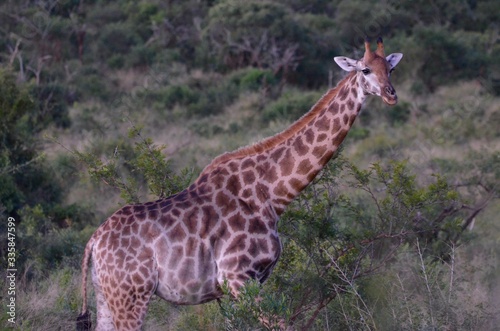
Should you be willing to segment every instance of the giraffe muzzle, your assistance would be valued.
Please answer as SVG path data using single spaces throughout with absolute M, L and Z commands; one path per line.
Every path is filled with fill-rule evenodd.
M 384 89 L 384 95 L 382 98 L 385 103 L 389 105 L 394 105 L 397 103 L 398 99 L 395 89 L 391 86 L 386 86 Z

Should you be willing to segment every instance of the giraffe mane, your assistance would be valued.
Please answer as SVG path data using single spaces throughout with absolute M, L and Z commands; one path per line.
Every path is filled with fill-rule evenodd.
M 314 119 L 318 112 L 325 108 L 329 103 L 338 93 L 341 87 L 345 85 L 356 72 L 351 72 L 339 82 L 337 86 L 327 91 L 316 103 L 311 109 L 296 121 L 288 128 L 281 132 L 251 145 L 242 147 L 234 151 L 224 153 L 218 156 L 209 164 L 204 168 L 200 175 L 201 176 L 215 169 L 219 165 L 233 159 L 237 159 L 252 155 L 261 153 L 274 147 L 290 138 Z

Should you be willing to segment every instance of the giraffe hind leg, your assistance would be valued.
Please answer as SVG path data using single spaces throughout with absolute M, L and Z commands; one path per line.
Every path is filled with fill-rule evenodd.
M 95 331 L 116 331 L 111 310 L 109 309 L 106 301 L 102 292 L 98 292 L 96 289 L 97 312 L 97 323 Z
M 110 301 L 113 303 L 120 302 L 120 305 L 107 305 L 111 298 L 107 298 L 103 293 L 96 290 L 97 308 L 97 322 L 96 331 L 132 331 L 141 330 L 152 293 L 144 293 L 140 294 L 137 290 L 133 290 L 126 295 L 122 295 L 120 300 Z M 116 292 L 112 296 L 117 297 Z
M 94 286 L 96 300 L 97 310 L 97 318 L 96 327 L 95 331 L 115 331 L 115 328 L 111 311 L 109 308 L 100 284 L 98 277 L 97 277 L 94 269 L 92 269 L 92 278 Z
M 134 331 L 141 330 L 151 297 L 154 293 L 155 283 L 153 279 L 141 282 L 136 282 L 132 284 L 130 275 L 122 279 L 118 279 L 112 276 L 108 276 L 105 283 L 99 283 L 103 286 L 96 286 L 96 294 L 98 315 L 97 318 L 97 331 L 109 331 L 113 330 L 120 331 Z
M 119 308 L 116 308 L 112 311 L 113 315 L 113 320 L 117 330 L 132 331 L 137 331 L 141 330 L 148 308 L 152 293 L 139 293 L 135 290 L 135 294 L 130 295 L 123 300 L 124 305 Z

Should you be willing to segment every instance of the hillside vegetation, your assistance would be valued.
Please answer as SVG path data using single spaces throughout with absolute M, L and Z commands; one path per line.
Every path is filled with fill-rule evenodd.
M 363 39 L 383 36 L 387 54 L 400 51 L 405 55 L 391 78 L 400 102 L 391 108 L 375 97 L 370 97 L 337 156 L 279 221 L 284 253 L 269 280 L 262 286 L 250 282 L 238 302 L 229 299 L 194 307 L 178 307 L 154 298 L 144 330 L 246 330 L 263 328 L 258 318 L 276 319 L 299 330 L 494 330 L 499 323 L 500 157 L 500 2 L 496 0 L 387 1 L 376 3 L 365 0 L 199 0 L 171 1 L 149 0 L 8 0 L 0 2 L 0 203 L 1 263 L 7 266 L 7 218 L 14 217 L 16 233 L 16 325 L 2 312 L 0 324 L 22 330 L 72 330 L 81 305 L 80 285 L 80 262 L 85 243 L 98 225 L 123 204 L 163 198 L 186 187 L 215 156 L 280 132 L 310 109 L 319 98 L 345 75 L 333 61 L 333 56 L 363 57 Z M 2 297 L 6 297 L 8 283 L 2 278 Z M 95 320 L 95 299 L 89 299 Z

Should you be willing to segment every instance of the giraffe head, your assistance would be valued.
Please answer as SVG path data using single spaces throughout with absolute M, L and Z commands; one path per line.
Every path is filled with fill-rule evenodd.
M 390 81 L 390 75 L 403 56 L 403 53 L 395 53 L 385 56 L 382 38 L 377 39 L 377 50 L 374 52 L 371 51 L 369 42 L 365 40 L 365 53 L 363 58 L 359 60 L 355 60 L 350 58 L 340 56 L 334 58 L 335 62 L 343 69 L 347 71 L 352 71 L 354 70 L 358 72 L 358 78 L 365 94 L 376 95 L 380 96 L 384 102 L 390 105 L 395 105 L 397 102 L 397 94 Z

